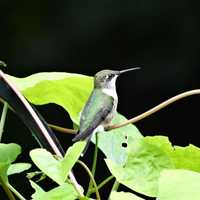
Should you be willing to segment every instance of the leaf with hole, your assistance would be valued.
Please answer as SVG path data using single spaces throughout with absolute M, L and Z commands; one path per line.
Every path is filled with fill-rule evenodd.
M 117 129 L 114 129 L 108 132 L 99 132 L 98 135 L 98 145 L 100 149 L 101 149 L 108 159 L 110 159 L 121 165 L 122 165 L 126 162 L 127 156 L 127 148 L 130 144 L 143 137 L 139 131 L 134 125 L 131 124 Z M 119 114 L 117 114 L 114 119 L 113 118 L 112 124 L 118 124 L 126 120 L 126 118 Z M 95 137 L 93 134 L 92 140 L 95 144 Z
M 158 187 L 158 181 L 160 173 L 163 169 L 173 168 L 174 166 L 172 162 L 166 154 L 161 149 L 154 145 L 150 144 L 143 139 L 141 139 L 136 142 L 130 143 L 127 150 L 128 152 L 128 157 L 126 162 L 123 167 L 109 159 L 105 159 L 107 165 L 112 174 L 116 177 L 117 181 L 122 184 L 139 193 L 145 194 L 145 195 L 154 197 L 157 195 Z

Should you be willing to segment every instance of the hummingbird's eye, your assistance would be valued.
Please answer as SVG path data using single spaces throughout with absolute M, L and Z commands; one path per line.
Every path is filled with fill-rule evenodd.
M 105 78 L 108 79 L 109 77 L 109 75 L 106 75 Z
M 110 79 L 114 77 L 114 74 L 110 74 L 109 76 L 109 80 Z

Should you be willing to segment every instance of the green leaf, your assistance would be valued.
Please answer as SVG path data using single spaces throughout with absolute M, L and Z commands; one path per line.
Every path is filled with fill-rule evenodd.
M 3 181 L 6 182 L 8 181 L 7 175 L 7 171 L 12 162 L 16 160 L 17 156 L 21 153 L 21 147 L 18 145 L 13 143 L 7 144 L 0 143 L 0 176 Z
M 70 147 L 65 156 L 63 159 L 55 159 L 55 158 L 51 153 L 44 149 L 37 149 L 31 150 L 30 155 L 31 158 L 38 168 L 42 171 L 48 176 L 60 185 L 62 185 L 66 180 L 69 172 L 75 163 L 78 159 L 85 146 L 86 142 L 77 142 L 71 147 Z
M 61 167 L 65 174 L 65 178 L 66 180 L 67 176 L 76 162 L 79 158 L 86 145 L 86 141 L 82 141 L 74 143 L 72 147 L 68 148 L 68 149 L 61 164 L 62 164 Z
M 32 196 L 33 200 L 45 200 L 43 199 L 52 200 L 73 200 L 77 199 L 78 196 L 74 188 L 71 184 L 65 183 L 60 186 L 57 187 L 47 192 L 46 192 L 38 185 L 32 181 L 30 181 L 31 185 L 35 190 L 35 192 Z
M 130 143 L 132 143 L 137 140 L 142 138 L 143 137 L 139 131 L 134 125 L 130 124 L 121 128 L 110 130 L 112 131 L 106 132 L 102 132 L 98 133 L 98 147 L 101 149 L 108 159 L 110 159 L 121 165 L 122 165 L 126 162 L 127 156 L 127 147 L 128 147 Z M 126 118 L 119 114 L 117 114 L 112 121 L 112 124 L 118 124 L 125 121 L 127 119 Z M 92 140 L 95 144 L 95 137 L 93 134 Z
M 148 196 L 153 196 L 153 197 L 157 195 L 158 187 L 158 180 L 160 173 L 163 169 L 171 168 L 175 167 L 171 161 L 165 153 L 161 149 L 154 145 L 150 144 L 143 139 L 141 139 L 136 142 L 130 143 L 127 150 L 128 152 L 128 156 L 127 161 L 124 166 L 120 166 L 111 160 L 107 159 L 105 160 L 108 167 L 111 172 L 116 178 L 118 182 L 124 185 L 137 192 L 144 194 Z
M 198 172 L 200 172 L 200 148 L 190 144 L 189 146 L 184 147 L 176 146 L 172 146 L 167 137 L 161 136 L 156 136 L 152 137 L 145 137 L 145 141 L 147 141 L 152 144 L 155 145 L 165 152 L 172 161 L 176 169 L 186 169 Z
M 29 169 L 30 167 L 31 169 L 31 164 L 27 163 L 13 163 L 15 164 L 11 164 L 8 169 L 7 174 L 8 175 L 10 175 L 23 172 L 24 171 Z
M 188 169 L 193 171 L 200 172 L 200 148 L 199 148 L 195 146 L 190 144 L 190 145 L 185 147 L 175 146 L 174 147 L 175 151 L 173 156 L 172 154 L 172 158 L 174 163 L 176 167 L 176 168 L 183 169 Z
M 200 198 L 200 189 L 199 191 L 200 185 L 200 173 L 194 172 L 187 170 L 182 170 L 178 169 L 180 170 L 166 170 L 162 171 L 159 181 L 159 189 L 158 196 L 157 200 L 199 200 Z
M 91 77 L 78 74 L 58 72 L 44 72 L 38 73 L 32 75 L 25 78 L 18 78 L 11 76 L 7 75 L 10 80 L 15 83 L 18 88 L 28 100 L 32 103 L 36 105 L 42 105 L 50 103 L 54 103 L 63 107 L 69 114 L 74 123 L 79 124 L 79 114 L 83 107 L 92 89 L 93 85 L 93 78 Z
M 118 192 L 114 191 L 112 192 L 111 193 L 110 200 L 123 200 L 121 199 L 126 200 L 145 200 L 131 193 L 127 192 Z

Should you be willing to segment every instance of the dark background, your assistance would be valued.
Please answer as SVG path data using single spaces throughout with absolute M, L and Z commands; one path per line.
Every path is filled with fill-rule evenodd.
M 199 73 L 199 50 L 200 38 L 199 29 L 200 19 L 199 8 L 194 1 L 170 1 L 130 0 L 124 1 L 98 0 L 80 1 L 70 0 L 50 1 L 44 0 L 16 1 L 0 0 L 0 59 L 6 62 L 8 66 L 4 71 L 9 74 L 20 77 L 27 76 L 37 72 L 46 71 L 60 71 L 87 74 L 91 76 L 103 69 L 123 69 L 136 66 L 141 66 L 142 70 L 129 73 L 119 78 L 117 85 L 119 100 L 118 111 L 129 118 L 141 113 L 172 96 L 185 91 L 198 88 L 200 84 Z M 199 146 L 199 105 L 200 96 L 193 96 L 180 101 L 149 117 L 136 124 L 144 135 L 151 135 L 160 134 L 168 136 L 173 144 L 184 145 L 191 143 Z M 34 140 L 31 144 L 29 132 L 16 116 L 9 112 L 7 117 L 6 128 L 2 142 L 15 142 L 20 144 L 25 152 L 37 146 Z M 60 107 L 53 105 L 38 107 L 47 121 L 70 127 L 67 115 Z M 20 175 L 11 180 L 24 195 L 30 195 L 30 191 L 24 187 L 24 181 L 20 181 Z M 59 136 L 65 147 L 71 144 L 71 136 Z M 102 180 L 106 169 L 100 167 L 97 180 Z M 84 161 L 92 163 L 88 152 Z M 28 155 L 23 155 L 20 159 L 24 161 L 24 157 L 28 159 Z M 93 150 L 92 144 L 89 151 Z M 4 192 L 0 191 L 0 196 Z M 102 191 L 103 196 L 106 193 Z

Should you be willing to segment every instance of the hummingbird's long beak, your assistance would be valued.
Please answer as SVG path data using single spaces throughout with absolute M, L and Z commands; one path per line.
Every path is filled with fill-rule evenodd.
M 122 70 L 121 69 L 120 74 L 130 71 L 141 69 L 140 67 L 137 67 L 133 68 Z

